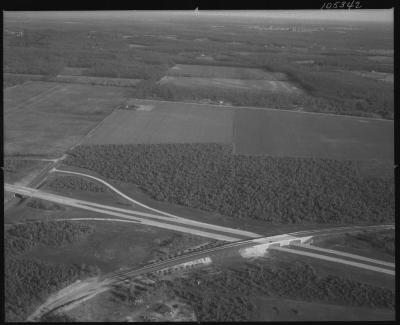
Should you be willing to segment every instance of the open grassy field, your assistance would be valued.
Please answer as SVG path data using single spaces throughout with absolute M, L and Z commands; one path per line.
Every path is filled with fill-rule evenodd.
M 259 110 L 238 109 L 235 111 L 234 126 L 235 154 L 299 157 L 318 157 L 335 159 L 366 160 L 371 159 L 393 161 L 394 155 L 393 122 L 360 118 L 302 113 L 277 110 Z
M 84 85 L 66 84 L 50 82 L 41 82 L 29 82 L 10 88 L 5 89 L 4 99 L 4 137 L 5 141 L 4 148 L 5 154 L 11 155 L 20 153 L 27 154 L 57 156 L 76 143 L 117 106 L 123 101 L 124 92 L 123 88 L 118 88 Z
M 233 110 L 228 108 L 216 108 L 196 105 L 152 101 L 130 100 L 129 105 L 130 109 L 126 110 L 120 109 L 115 111 L 86 139 L 85 144 L 124 144 L 147 143 L 190 143 L 213 142 L 230 143 L 232 138 Z

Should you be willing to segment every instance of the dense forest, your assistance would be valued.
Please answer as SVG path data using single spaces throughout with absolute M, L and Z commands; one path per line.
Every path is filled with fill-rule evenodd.
M 38 222 L 12 225 L 6 228 L 4 233 L 5 291 L 5 312 L 7 321 L 24 321 L 29 314 L 33 312 L 36 307 L 46 299 L 48 295 L 81 277 L 97 273 L 99 270 L 81 265 L 72 265 L 48 263 L 37 260 L 29 259 L 26 254 L 34 246 L 40 244 L 52 246 L 58 246 L 70 244 L 83 240 L 94 231 L 93 227 L 86 224 L 73 222 L 61 221 L 59 222 Z
M 272 223 L 298 224 L 303 223 L 322 223 L 326 224 L 375 222 L 389 222 L 394 220 L 394 182 L 392 177 L 370 177 L 358 175 L 356 162 L 325 159 L 251 156 L 233 155 L 230 145 L 208 144 L 161 144 L 141 145 L 106 145 L 76 146 L 65 160 L 65 164 L 95 171 L 104 177 L 138 185 L 142 190 L 156 200 L 165 201 L 203 210 L 217 212 L 231 217 L 257 219 Z

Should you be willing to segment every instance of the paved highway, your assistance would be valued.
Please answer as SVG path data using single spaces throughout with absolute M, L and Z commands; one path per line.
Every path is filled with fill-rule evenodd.
M 371 264 L 375 264 L 391 268 L 395 268 L 395 264 L 393 263 L 388 262 L 380 260 L 368 258 L 363 256 L 352 254 L 340 251 L 329 249 L 319 247 L 307 244 L 294 244 L 292 243 L 291 245 L 308 250 L 313 250 L 318 252 L 327 254 L 336 255 L 352 259 L 363 261 Z
M 43 191 L 21 186 L 5 184 L 5 190 L 26 196 L 33 197 L 61 204 L 91 211 L 124 218 L 136 221 L 143 224 L 183 232 L 224 241 L 237 241 L 246 238 L 256 238 L 261 237 L 261 235 L 246 231 L 220 226 L 199 222 L 188 219 L 156 215 L 128 209 L 124 209 L 71 198 L 49 193 Z
M 139 269 L 131 269 L 115 272 L 100 279 L 92 280 L 73 285 L 50 297 L 48 301 L 37 310 L 28 320 L 40 319 L 40 316 L 48 312 L 65 308 L 71 308 L 77 304 L 109 289 L 111 285 L 121 282 L 128 278 L 159 271 L 163 269 L 198 259 L 212 256 L 218 252 L 230 249 L 238 250 L 257 246 L 264 250 L 271 249 L 316 258 L 388 274 L 394 276 L 394 270 L 359 262 L 375 263 L 392 268 L 394 264 L 358 256 L 351 254 L 312 247 L 319 253 L 314 253 L 304 250 L 281 247 L 279 245 L 293 245 L 293 241 L 314 236 L 324 236 L 359 231 L 367 229 L 392 229 L 395 225 L 361 226 L 339 227 L 297 232 L 266 237 L 261 236 L 251 232 L 199 222 L 164 213 L 146 206 L 128 197 L 104 181 L 86 174 L 76 173 L 82 176 L 94 178 L 107 186 L 120 195 L 141 206 L 163 214 L 159 215 L 104 205 L 92 202 L 80 200 L 53 194 L 27 187 L 5 184 L 5 190 L 26 196 L 33 197 L 108 215 L 118 217 L 123 219 L 105 218 L 74 218 L 69 220 L 97 220 L 138 223 L 189 233 L 232 243 L 178 257 L 165 261 L 155 263 Z M 347 259 L 329 256 L 329 254 L 341 255 Z M 309 248 L 309 245 L 297 245 L 296 248 Z
M 178 219 L 182 219 L 182 218 L 175 215 L 158 210 L 141 203 L 141 202 L 137 201 L 126 195 L 107 182 L 97 177 L 92 176 L 84 173 L 70 171 L 57 169 L 54 168 L 52 171 L 53 172 L 63 173 L 77 175 L 93 179 L 103 184 L 116 193 L 125 199 L 135 204 L 143 207 L 147 209 L 158 213 L 167 216 Z
M 285 252 L 299 255 L 311 257 L 332 262 L 344 264 L 351 266 L 356 267 L 387 274 L 390 275 L 395 275 L 395 270 L 391 269 L 384 268 L 364 263 L 357 262 L 352 260 L 335 257 L 329 256 L 328 255 L 319 253 L 319 254 L 304 250 L 294 249 L 285 247 L 275 246 L 270 246 L 269 249 L 276 250 L 281 252 Z
M 77 305 L 109 289 L 114 285 L 125 281 L 130 278 L 152 273 L 191 261 L 207 257 L 211 258 L 215 258 L 215 254 L 229 250 L 236 250 L 266 243 L 281 244 L 285 245 L 287 241 L 304 238 L 311 236 L 326 235 L 327 228 L 319 231 L 314 230 L 308 231 L 302 231 L 302 237 L 293 233 L 284 234 L 254 239 L 239 241 L 200 251 L 177 257 L 164 261 L 157 262 L 138 269 L 129 269 L 113 272 L 100 278 L 86 280 L 81 282 L 75 283 L 67 287 L 53 295 L 28 318 L 28 321 L 40 320 L 40 317 L 47 313 L 62 309 L 65 310 L 71 309 Z M 394 270 L 390 270 L 375 266 L 328 256 L 320 254 L 315 254 L 279 246 L 270 245 L 266 248 L 283 252 L 287 252 L 320 259 L 379 272 L 394 275 Z M 339 227 L 330 230 L 335 230 L 334 234 L 344 234 L 353 227 Z M 363 227 L 357 227 L 359 231 L 377 228 L 374 226 L 365 226 Z M 351 256 L 360 259 L 360 256 L 355 255 Z M 387 225 L 380 228 L 390 227 L 392 225 Z M 372 260 L 375 262 L 381 262 L 383 261 Z

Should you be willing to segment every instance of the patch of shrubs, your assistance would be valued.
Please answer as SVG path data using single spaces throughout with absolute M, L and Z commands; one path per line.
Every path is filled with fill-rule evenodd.
M 377 222 L 390 222 L 394 220 L 394 180 L 390 177 L 377 177 L 363 176 L 358 173 L 356 162 L 325 159 L 253 156 L 233 155 L 231 145 L 212 144 L 168 144 L 104 145 L 80 146 L 74 148 L 66 159 L 65 164 L 95 171 L 106 178 L 136 184 L 154 199 L 214 212 L 233 217 L 257 219 L 273 223 L 297 224 L 302 223 L 323 223 L 327 224 Z

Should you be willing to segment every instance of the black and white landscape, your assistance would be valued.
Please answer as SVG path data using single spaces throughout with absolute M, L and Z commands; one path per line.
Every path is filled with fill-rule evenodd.
M 4 138 L 4 216 L 5 318 L 7 322 L 36 321 L 42 322 L 249 321 L 338 321 L 395 320 L 395 270 L 394 143 L 393 10 L 309 12 L 237 12 L 183 11 L 4 12 L 3 48 Z

